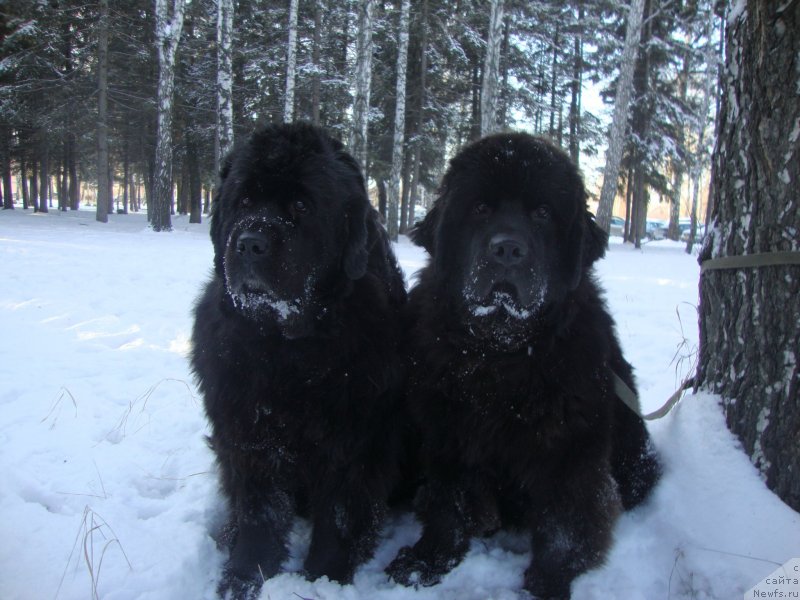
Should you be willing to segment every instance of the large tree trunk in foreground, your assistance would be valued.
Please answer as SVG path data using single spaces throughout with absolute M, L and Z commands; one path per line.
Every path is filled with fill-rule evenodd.
M 800 4 L 747 0 L 742 10 L 729 16 L 726 34 L 727 46 L 719 132 L 712 165 L 713 227 L 700 259 L 800 250 L 800 159 L 797 142 L 800 135 L 800 103 L 797 96 L 800 77 L 797 61 L 800 54 Z M 700 284 L 700 359 L 696 383 L 721 396 L 728 426 L 737 435 L 769 487 L 794 509 L 800 511 L 800 374 L 797 369 L 800 344 L 800 266 L 781 265 L 705 271 Z

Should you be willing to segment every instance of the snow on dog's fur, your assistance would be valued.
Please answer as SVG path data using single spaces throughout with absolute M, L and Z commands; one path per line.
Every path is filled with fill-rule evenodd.
M 277 574 L 288 556 L 287 539 L 294 515 L 308 516 L 314 530 L 303 570 L 311 580 L 324 575 L 335 581 L 349 582 L 357 565 L 369 558 L 376 544 L 388 494 L 397 481 L 398 435 L 396 396 L 402 375 L 397 350 L 399 309 L 406 299 L 403 280 L 385 233 L 368 201 L 361 172 L 342 146 L 318 128 L 299 124 L 269 127 L 257 132 L 227 159 L 213 207 L 211 235 L 215 251 L 215 271 L 196 305 L 192 360 L 212 430 L 210 443 L 217 456 L 222 489 L 229 502 L 230 520 L 225 537 L 231 552 L 218 590 L 238 598 L 256 597 L 261 580 Z
M 613 325 L 592 275 L 592 265 L 604 254 L 607 239 L 586 210 L 586 195 L 579 174 L 566 155 L 544 140 L 523 134 L 498 134 L 467 147 L 452 160 L 433 209 L 411 234 L 432 255 L 409 299 L 411 369 L 407 400 L 423 439 L 420 456 L 428 481 L 417 506 L 424 530 L 416 545 L 403 549 L 387 570 L 397 581 L 434 584 L 464 557 L 471 537 L 508 526 L 529 531 L 533 555 L 523 586 L 539 598 L 567 597 L 574 577 L 601 563 L 611 543 L 613 526 L 621 510 L 641 503 L 658 478 L 660 470 L 642 420 L 613 395 L 612 372 L 634 387 L 631 366 L 624 360 Z

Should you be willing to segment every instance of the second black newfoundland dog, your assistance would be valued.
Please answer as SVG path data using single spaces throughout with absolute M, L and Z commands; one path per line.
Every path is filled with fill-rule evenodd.
M 531 533 L 532 558 L 523 586 L 537 598 L 568 598 L 573 578 L 603 561 L 619 512 L 643 502 L 661 472 L 642 420 L 614 395 L 613 373 L 634 388 L 631 367 L 623 358 L 613 324 L 592 274 L 592 264 L 604 255 L 607 239 L 586 209 L 586 195 L 580 176 L 568 157 L 550 143 L 525 134 L 501 134 L 485 138 L 464 149 L 452 160 L 434 208 L 412 233 L 413 240 L 427 249 L 432 258 L 409 297 L 411 365 L 408 402 L 423 439 L 421 457 L 428 482 L 417 501 L 424 532 L 415 546 L 404 548 L 386 570 L 399 582 L 433 585 L 465 556 L 472 536 L 487 534 L 503 527 L 519 527 Z
M 395 415 L 397 391 L 402 382 L 398 350 L 398 313 L 405 301 L 404 283 L 386 235 L 368 201 L 360 168 L 340 144 L 319 129 L 306 124 L 271 126 L 257 132 L 227 159 L 213 206 L 211 233 L 215 254 L 213 276 L 196 304 L 192 360 L 212 430 L 210 441 L 219 465 L 222 489 L 229 502 L 230 520 L 225 537 L 231 551 L 218 592 L 240 598 L 257 597 L 261 582 L 277 573 L 288 556 L 287 537 L 295 515 L 308 516 L 313 528 L 304 572 L 312 579 L 325 575 L 342 583 L 351 580 L 356 565 L 369 558 L 376 543 L 387 496 L 395 482 L 400 428 Z

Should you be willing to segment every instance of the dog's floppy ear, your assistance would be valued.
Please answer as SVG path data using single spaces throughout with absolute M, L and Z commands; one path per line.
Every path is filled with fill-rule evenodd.
M 355 179 L 350 197 L 346 203 L 346 240 L 343 258 L 343 268 L 348 278 L 355 281 L 365 275 L 367 268 L 369 256 L 368 252 L 367 211 L 369 204 L 366 192 L 365 183 L 358 164 L 353 157 L 344 150 L 342 144 L 333 139 L 337 159 L 345 165 Z
M 408 236 L 414 244 L 423 247 L 432 257 L 434 253 L 436 233 L 440 216 L 444 202 L 444 198 L 440 197 L 435 202 L 432 208 L 426 215 L 423 220 L 417 222 L 408 232 Z
M 210 219 L 210 235 L 214 248 L 214 268 L 216 273 L 221 276 L 223 275 L 223 264 L 226 240 L 221 240 L 223 218 L 221 214 L 221 203 L 222 191 L 224 184 L 232 168 L 233 156 L 233 151 L 224 158 L 220 171 L 219 178 L 212 200 Z
M 344 250 L 343 265 L 345 273 L 350 280 L 357 280 L 364 276 L 366 272 L 369 258 L 367 244 L 367 225 L 366 221 L 367 201 L 359 199 L 350 203 L 347 209 L 346 221 L 347 239 Z
M 584 239 L 583 260 L 584 266 L 588 267 L 604 256 L 607 248 L 609 235 L 596 222 L 593 215 L 585 210 L 584 217 L 586 225 L 586 230 L 584 234 Z
M 595 262 L 604 256 L 608 242 L 608 234 L 599 227 L 595 221 L 594 216 L 585 208 L 581 208 L 572 227 L 569 246 L 572 251 L 569 257 L 568 273 L 570 278 L 568 285 L 570 289 L 575 289 L 579 285 L 584 273 Z M 578 195 L 580 206 L 585 207 L 586 194 L 581 183 Z

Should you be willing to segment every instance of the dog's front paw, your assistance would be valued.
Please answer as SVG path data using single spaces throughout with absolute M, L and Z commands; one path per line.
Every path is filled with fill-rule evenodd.
M 217 587 L 217 594 L 221 600 L 256 600 L 259 596 L 263 581 L 261 578 L 245 578 L 238 575 L 232 571 L 226 569 Z
M 439 560 L 421 556 L 414 547 L 403 547 L 395 559 L 386 567 L 385 572 L 395 581 L 406 586 L 413 585 L 432 586 L 440 582 L 444 575 L 454 567 L 453 561 Z

